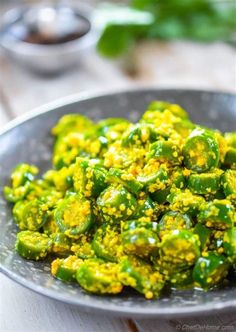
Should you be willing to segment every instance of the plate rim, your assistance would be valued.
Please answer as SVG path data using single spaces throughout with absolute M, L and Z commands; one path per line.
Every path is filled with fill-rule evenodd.
M 154 86 L 140 86 L 142 85 L 125 88 L 120 88 L 100 89 L 95 92 L 90 91 L 86 91 L 72 94 L 62 97 L 46 103 L 40 106 L 34 108 L 22 114 L 11 120 L 6 124 L 3 127 L 0 131 L 0 136 L 1 136 L 15 127 L 24 123 L 25 122 L 42 114 L 50 112 L 57 108 L 59 108 L 71 104 L 92 99 L 126 93 L 143 92 L 185 92 L 196 93 L 219 94 L 232 97 L 236 97 L 236 92 L 231 92 L 219 90 L 205 89 L 177 88 L 158 88 Z
M 221 311 L 228 311 L 236 309 L 236 299 L 218 303 L 209 303 L 186 307 L 162 308 L 149 308 L 145 310 L 145 307 L 140 308 L 124 307 L 117 304 L 101 304 L 100 307 L 97 303 L 93 304 L 93 301 L 89 298 L 88 300 L 76 298 L 77 299 L 71 299 L 52 290 L 28 281 L 26 282 L 24 278 L 13 272 L 8 269 L 0 262 L 0 272 L 12 280 L 24 287 L 49 298 L 72 305 L 78 306 L 82 311 L 91 312 L 109 313 L 111 315 L 134 317 L 152 318 L 165 317 L 177 317 L 193 315 L 206 314 L 210 312 Z M 153 86 L 135 86 L 137 87 L 104 90 L 100 90 L 96 92 L 82 92 L 63 97 L 35 108 L 16 118 L 8 122 L 0 131 L 0 137 L 20 125 L 43 114 L 51 112 L 58 108 L 79 102 L 101 97 L 116 95 L 125 93 L 146 92 L 184 92 L 197 93 L 218 94 L 228 96 L 236 97 L 236 93 L 224 91 L 210 90 L 167 88 L 157 88 Z
M 212 313 L 216 312 L 235 311 L 236 307 L 236 299 L 231 301 L 221 302 L 217 304 L 212 305 L 208 304 L 203 304 L 192 307 L 191 306 L 183 308 L 179 307 L 169 308 L 158 308 L 149 309 L 145 310 L 145 307 L 139 308 L 135 307 L 134 310 L 132 306 L 128 307 L 123 307 L 116 304 L 113 304 L 98 306 L 98 304 L 93 304 L 93 302 L 90 298 L 86 303 L 83 298 L 81 301 L 78 297 L 75 301 L 69 299 L 71 298 L 66 298 L 55 292 L 42 286 L 37 285 L 33 282 L 28 282 L 26 283 L 24 278 L 13 272 L 1 267 L 0 272 L 13 281 L 27 289 L 28 289 L 40 295 L 46 296 L 47 298 L 78 307 L 81 311 L 89 313 L 94 312 L 103 314 L 107 313 L 110 315 L 125 317 L 146 318 L 163 318 L 195 316 L 202 315 L 206 315 L 210 312 Z

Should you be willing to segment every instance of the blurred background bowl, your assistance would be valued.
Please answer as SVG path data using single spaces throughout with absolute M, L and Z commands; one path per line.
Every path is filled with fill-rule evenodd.
M 38 4 L 34 5 L 25 5 L 8 11 L 4 16 L 2 26 L 0 32 L 0 43 L 7 55 L 16 61 L 38 72 L 50 74 L 61 72 L 73 66 L 84 56 L 84 52 L 96 44 L 98 36 L 98 31 L 94 28 L 93 21 L 93 9 L 89 6 L 81 4 L 75 6 L 63 5 L 53 5 Z

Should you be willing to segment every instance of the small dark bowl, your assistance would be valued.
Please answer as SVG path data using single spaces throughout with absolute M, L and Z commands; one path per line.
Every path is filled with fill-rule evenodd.
M 72 68 L 76 64 L 80 63 L 81 59 L 85 57 L 87 51 L 95 47 L 99 33 L 98 29 L 94 27 L 93 20 L 94 11 L 91 7 L 81 3 L 74 7 L 57 4 L 58 5 L 52 5 L 39 4 L 31 5 L 23 5 L 9 11 L 3 16 L 3 20 L 0 31 L 0 45 L 7 56 L 8 56 L 14 61 L 40 74 L 55 74 L 60 73 L 67 69 Z M 89 25 L 88 31 L 79 37 L 72 40 L 59 43 L 50 44 L 45 44 L 28 42 L 18 36 L 27 27 L 23 17 L 28 17 L 32 20 L 31 24 L 35 23 L 34 21 L 37 16 L 37 12 L 46 8 L 50 8 L 56 11 L 69 10 L 74 13 L 75 17 L 80 18 Z
M 203 314 L 219 310 L 224 311 L 236 309 L 236 285 L 230 284 L 224 288 L 203 292 L 198 290 L 182 291 L 176 291 L 157 300 L 146 300 L 141 296 L 133 292 L 127 291 L 117 296 L 97 296 L 86 293 L 76 284 L 66 284 L 54 279 L 50 274 L 49 263 L 27 261 L 18 256 L 14 250 L 14 245 L 17 229 L 12 219 L 11 206 L 6 203 L 2 195 L 2 188 L 7 182 L 12 168 L 19 162 L 27 162 L 35 164 L 44 172 L 51 165 L 50 161 L 53 141 L 50 135 L 50 129 L 62 115 L 69 113 L 78 113 L 86 114 L 94 120 L 109 117 L 127 117 L 135 122 L 145 109 L 148 103 L 154 99 L 161 99 L 180 104 L 187 109 L 192 120 L 198 123 L 219 129 L 223 131 L 236 131 L 236 95 L 214 92 L 179 90 L 159 90 L 150 89 L 113 93 L 105 95 L 95 96 L 70 97 L 63 100 L 43 107 L 18 120 L 12 121 L 0 135 L 0 185 L 1 189 L 0 204 L 0 255 L 1 271 L 15 281 L 39 293 L 64 302 L 76 305 L 83 311 L 92 312 L 106 312 L 112 314 L 141 317 L 167 317 Z

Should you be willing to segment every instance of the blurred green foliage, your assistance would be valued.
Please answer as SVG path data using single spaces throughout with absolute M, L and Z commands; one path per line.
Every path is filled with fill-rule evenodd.
M 210 42 L 218 40 L 231 43 L 236 45 L 236 0 L 221 1 L 213 0 L 132 0 L 128 7 L 122 6 L 109 6 L 109 20 L 107 20 L 97 46 L 100 53 L 109 57 L 115 57 L 124 54 L 137 40 L 144 39 L 160 39 L 165 40 L 188 39 L 204 42 Z

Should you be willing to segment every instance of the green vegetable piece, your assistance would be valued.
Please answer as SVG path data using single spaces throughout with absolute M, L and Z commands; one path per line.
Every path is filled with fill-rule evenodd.
M 187 214 L 183 214 L 176 211 L 169 211 L 163 215 L 159 223 L 159 235 L 162 239 L 164 235 L 174 230 L 180 230 L 184 229 L 188 230 L 192 228 L 193 224 L 191 219 Z
M 227 134 L 226 132 L 224 136 L 227 142 L 228 146 L 235 148 L 236 148 L 236 132 L 228 132 Z
M 60 231 L 58 226 L 56 222 L 55 223 L 54 213 L 53 211 L 49 213 L 48 218 L 44 225 L 43 226 L 43 232 L 48 235 L 50 235 L 54 233 L 59 233 Z
M 167 162 L 171 164 L 172 165 L 180 165 L 182 161 L 182 157 L 180 151 L 180 149 L 170 141 L 157 141 L 150 146 L 150 150 L 149 154 L 150 158 L 154 158 L 161 162 Z
M 120 169 L 112 168 L 110 168 L 108 173 L 107 176 L 106 181 L 109 183 L 117 183 L 122 185 L 127 188 L 130 192 L 134 194 L 138 194 L 141 190 L 143 186 L 140 182 L 136 180 L 136 178 L 130 173 L 126 173 L 128 172 Z
M 151 193 L 155 193 L 153 192 L 164 190 L 169 186 L 170 182 L 169 175 L 168 171 L 164 165 L 157 168 L 156 169 L 157 164 L 148 163 L 145 168 L 144 166 L 143 173 L 142 172 L 139 176 L 138 174 L 137 180 Z
M 16 238 L 15 248 L 19 255 L 27 259 L 36 260 L 41 260 L 45 258 L 50 250 L 52 245 L 52 241 L 51 240 L 46 234 L 42 234 L 38 232 L 28 231 L 29 230 L 25 231 L 22 231 L 17 234 L 17 240 Z
M 97 256 L 98 257 L 107 261 L 113 262 L 117 262 L 119 257 L 121 253 L 120 240 L 120 235 L 117 229 L 108 224 L 108 225 L 104 224 L 102 227 L 98 228 L 98 229 L 95 234 L 92 243 L 92 247 L 94 251 Z
M 115 186 L 111 185 L 103 191 L 100 195 L 97 200 L 97 206 L 99 211 L 104 219 L 109 222 L 116 222 L 121 220 L 125 220 L 131 217 L 134 212 L 136 208 L 137 202 L 135 198 L 124 186 L 120 185 Z
M 224 232 L 223 245 L 224 251 L 225 253 L 231 261 L 236 262 L 236 229 L 234 225 L 232 228 L 230 228 Z
M 47 206 L 44 205 L 40 200 L 36 199 L 34 199 L 26 204 L 22 210 L 22 216 L 19 221 L 18 225 L 21 230 L 25 230 L 27 229 L 33 231 L 39 230 L 46 222 L 48 218 L 49 215 L 47 210 Z
M 162 289 L 163 289 L 165 282 L 163 275 L 158 272 L 153 272 L 151 265 L 139 258 L 132 256 L 124 257 L 120 263 L 119 279 L 124 285 L 132 287 L 145 296 L 146 299 L 150 299 L 159 297 Z
M 200 242 L 198 236 L 187 230 L 174 230 L 164 236 L 161 242 L 160 247 L 160 257 L 163 262 L 173 268 L 173 266 L 180 268 L 186 268 L 193 265 L 196 261 L 200 255 Z
M 171 273 L 170 274 L 169 278 L 170 286 L 174 289 L 180 290 L 183 289 L 187 289 L 192 288 L 193 284 L 192 269 L 191 267 L 191 269 L 187 269 L 179 271 L 174 271 Z
M 65 233 L 68 237 L 77 238 L 80 234 L 84 233 L 91 228 L 94 222 L 94 217 L 91 208 L 91 202 L 84 198 L 79 195 L 73 195 L 65 199 L 60 203 L 56 209 L 54 214 L 55 220 L 60 230 Z
M 193 231 L 194 234 L 198 235 L 201 245 L 201 250 L 204 251 L 206 250 L 209 245 L 210 241 L 211 234 L 211 230 L 203 225 L 199 223 L 197 223 L 194 228 Z
M 70 166 L 71 167 L 63 167 L 58 170 L 51 170 L 47 171 L 44 175 L 44 179 L 54 186 L 55 186 L 58 191 L 64 191 L 68 190 L 73 187 L 73 177 L 74 167 Z
M 99 136 L 105 137 L 108 141 L 110 143 L 120 138 L 125 130 L 129 127 L 131 123 L 127 120 L 122 118 L 109 118 L 102 120 L 97 123 L 97 131 Z
M 32 165 L 21 163 L 22 164 L 18 164 L 13 171 L 11 177 L 12 184 L 12 188 L 17 188 L 26 184 L 26 182 L 31 182 L 34 180 L 35 176 L 38 172 L 38 168 Z
M 6 199 L 10 202 L 14 203 L 25 198 L 28 193 L 29 193 L 30 189 L 30 183 L 34 180 L 35 176 L 38 172 L 38 168 L 34 166 L 27 164 L 21 163 L 16 166 L 11 175 L 11 187 L 7 186 L 4 187 L 4 195 Z
M 156 140 L 158 136 L 156 132 L 155 131 L 155 127 L 150 124 L 143 123 L 139 123 L 129 127 L 124 133 L 122 137 L 122 146 L 128 147 L 127 146 L 131 147 L 135 145 L 136 146 L 144 146 L 148 143 L 152 142 Z
M 57 205 L 58 201 L 63 197 L 63 193 L 58 191 L 55 191 L 54 189 L 50 189 L 42 192 L 38 199 L 39 199 L 40 202 L 45 210 L 47 210 L 46 209 L 50 211 L 54 210 Z M 30 200 L 30 198 L 28 197 L 26 198 Z
M 14 220 L 16 223 L 17 224 L 22 223 L 23 216 L 23 212 L 24 208 L 27 203 L 27 201 L 23 201 L 21 200 L 17 202 L 16 202 L 14 206 L 12 211 Z
M 6 200 L 12 203 L 15 203 L 19 201 L 24 199 L 28 193 L 30 189 L 30 184 L 28 183 L 23 186 L 21 186 L 17 188 L 12 188 L 8 186 L 5 186 L 4 189 L 4 195 Z
M 217 171 L 209 173 L 193 174 L 190 175 L 188 179 L 187 185 L 191 192 L 195 194 L 205 195 L 216 194 L 216 193 L 220 188 L 220 181 L 222 172 L 218 169 Z
M 186 172 L 186 170 L 184 170 L 180 167 L 176 167 L 172 170 L 171 177 L 171 181 L 172 187 L 183 189 L 185 187 L 186 183 L 186 176 L 184 175 Z M 187 172 L 188 174 L 188 171 Z
M 236 148 L 230 147 L 226 153 L 225 157 L 224 162 L 225 165 L 232 168 L 232 169 L 236 169 Z
M 80 285 L 84 289 L 89 292 L 97 294 L 116 294 L 121 292 L 123 287 L 121 283 L 118 279 L 118 265 L 114 263 L 108 262 L 104 262 L 98 259 L 90 259 L 84 261 L 80 266 L 77 271 L 76 276 L 77 281 Z
M 124 251 L 128 254 L 134 254 L 141 257 L 147 257 L 151 254 L 157 253 L 158 249 L 159 240 L 157 234 L 157 222 L 152 222 L 144 221 L 146 222 L 138 221 L 126 221 L 121 224 L 122 229 L 121 234 L 121 240 Z
M 118 140 L 113 143 L 109 145 L 108 150 L 104 153 L 103 158 L 104 156 L 104 165 L 107 169 L 108 168 L 114 167 L 112 168 L 126 169 L 131 167 L 140 162 L 144 157 L 146 153 L 146 151 L 144 148 L 136 147 L 135 146 L 131 148 L 127 147 L 122 147 L 121 143 L 122 142 Z
M 170 194 L 170 187 L 166 187 L 168 188 L 162 190 L 158 190 L 152 193 L 151 194 L 151 198 L 152 198 L 154 202 L 156 202 L 160 204 L 162 204 L 166 203 L 168 195 Z
M 99 154 L 101 147 L 100 143 L 95 141 L 95 146 L 93 140 L 96 139 L 95 132 L 95 128 L 87 128 L 86 133 L 80 132 L 70 132 L 65 135 L 61 135 L 57 140 L 54 146 L 53 157 L 53 164 L 57 170 L 58 170 L 64 167 L 70 167 L 71 164 L 73 164 L 78 156 L 88 157 Z
M 92 125 L 93 127 L 93 123 L 91 120 L 84 116 L 80 114 L 67 114 L 60 118 L 60 119 L 56 125 L 52 128 L 52 134 L 57 137 L 57 136 L 69 134 L 67 133 L 71 132 L 86 132 Z
M 198 215 L 198 221 L 201 223 L 205 224 L 207 227 L 215 229 L 224 230 L 233 226 L 235 217 L 235 212 L 234 208 L 229 200 L 226 199 L 220 200 L 215 199 L 215 200 L 207 203 L 205 207 L 202 207 L 202 209 Z
M 193 272 L 193 278 L 196 284 L 196 286 L 200 287 L 204 289 L 208 289 L 218 284 L 224 280 L 228 273 L 229 268 L 229 264 L 226 259 L 225 256 L 216 254 L 212 252 L 208 252 L 205 257 L 199 257 L 199 258 L 194 267 Z
M 74 182 L 74 186 L 77 192 L 82 194 L 86 197 L 94 197 L 94 198 L 98 197 L 101 192 L 107 187 L 106 179 L 107 173 L 106 169 L 98 164 L 98 160 L 95 159 L 77 158 L 73 178 Z
M 173 125 L 173 129 L 183 138 L 187 138 L 196 127 L 190 120 L 186 119 L 179 121 L 174 123 Z
M 183 171 L 180 167 L 176 167 L 170 172 L 166 172 L 166 180 L 163 184 L 165 189 L 159 189 L 156 191 L 151 193 L 151 197 L 154 201 L 160 203 L 158 204 L 166 203 L 168 195 L 169 195 L 172 189 L 177 188 L 183 189 L 185 186 L 185 177 L 183 173 Z
M 236 198 L 236 170 L 226 170 L 222 176 L 221 179 L 221 183 L 225 196 L 229 196 L 233 198 Z
M 64 233 L 54 233 L 50 235 L 50 237 L 52 240 L 53 245 L 52 246 L 52 252 L 58 255 L 59 256 L 64 256 L 68 255 L 71 251 L 71 247 L 72 243 L 71 244 L 71 239 L 67 237 Z
M 71 250 L 76 256 L 84 260 L 85 259 L 93 258 L 96 257 L 95 253 L 92 246 L 91 238 L 91 234 L 89 233 L 81 234 L 78 240 L 72 245 Z
M 150 110 L 162 112 L 166 110 L 167 109 L 176 116 L 182 119 L 188 119 L 188 115 L 186 111 L 180 106 L 176 104 L 172 104 L 165 101 L 161 101 L 157 100 L 158 101 L 153 101 L 148 105 L 147 109 Z
M 76 272 L 83 262 L 84 261 L 78 258 L 79 257 L 73 256 L 71 255 L 64 259 L 60 259 L 58 258 L 52 262 L 51 267 L 51 271 L 52 275 L 58 279 L 66 282 L 75 281 L 76 279 Z
M 170 210 L 175 211 L 177 211 L 185 214 L 185 213 L 191 216 L 196 216 L 200 210 L 201 206 L 205 206 L 205 201 L 203 197 L 196 195 L 192 194 L 188 189 L 184 190 L 185 191 L 177 190 L 173 191 L 167 198 L 167 200 L 170 204 Z
M 145 221 L 151 221 L 155 219 L 158 212 L 158 207 L 156 203 L 147 195 L 143 192 L 141 192 L 137 200 L 137 207 L 133 215 L 132 214 L 132 219 L 136 220 Z
M 219 146 L 213 134 L 208 130 L 198 128 L 193 131 L 187 139 L 183 148 L 184 163 L 187 168 L 199 173 L 208 171 L 218 166 L 219 160 Z
M 224 253 L 224 249 L 223 245 L 224 241 L 224 235 L 225 231 L 223 230 L 221 230 L 211 229 L 211 235 L 210 242 L 208 250 L 213 251 L 219 254 L 220 254 Z

